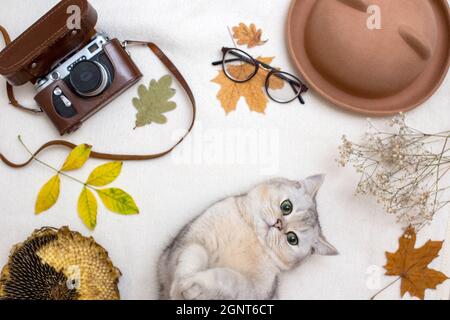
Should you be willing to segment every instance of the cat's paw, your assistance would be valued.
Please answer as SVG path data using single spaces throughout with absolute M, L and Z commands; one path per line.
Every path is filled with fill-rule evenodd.
M 215 300 L 219 299 L 219 291 L 211 281 L 208 276 L 204 273 L 198 273 L 180 280 L 180 281 L 173 286 L 171 295 L 173 299 L 182 300 Z
M 207 298 L 208 294 L 204 287 L 197 283 L 186 280 L 183 284 L 184 286 L 182 290 L 182 295 L 185 300 L 207 300 L 211 298 Z

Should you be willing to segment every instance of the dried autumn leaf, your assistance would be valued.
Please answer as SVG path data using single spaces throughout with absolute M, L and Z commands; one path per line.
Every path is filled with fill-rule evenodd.
M 47 182 L 41 189 L 38 195 L 37 200 L 35 206 L 35 214 L 39 214 L 50 209 L 57 201 L 59 197 L 60 191 L 60 179 L 59 175 L 56 175 Z
M 139 86 L 138 91 L 139 98 L 133 98 L 133 106 L 137 109 L 136 120 L 136 128 L 151 124 L 151 123 L 164 124 L 167 122 L 167 118 L 163 114 L 176 109 L 176 103 L 172 101 L 168 101 L 175 95 L 176 91 L 175 89 L 171 88 L 172 82 L 172 78 L 170 75 L 166 75 L 157 81 L 152 79 L 148 88 L 143 85 Z
M 81 144 L 72 150 L 72 151 L 67 158 L 61 169 L 61 171 L 71 171 L 76 170 L 82 168 L 88 159 L 89 159 L 92 147 L 88 145 L 85 144 Z
M 429 241 L 420 248 L 415 248 L 416 238 L 416 234 L 414 229 L 411 225 L 399 239 L 399 249 L 394 253 L 386 252 L 387 264 L 383 267 L 387 270 L 386 275 L 391 276 L 400 276 L 401 280 L 401 297 L 408 291 L 411 295 L 423 300 L 426 289 L 436 289 L 437 285 L 441 284 L 449 278 L 441 272 L 428 268 L 428 265 L 436 258 L 443 245 L 443 241 Z
M 93 193 L 88 189 L 84 187 L 80 195 L 78 202 L 78 213 L 83 222 L 89 229 L 94 230 L 96 226 L 97 222 L 97 212 L 98 208 L 97 201 Z
M 249 81 L 242 83 L 238 83 L 231 80 L 227 77 L 223 71 L 220 71 L 217 77 L 211 81 L 218 84 L 222 87 L 218 92 L 217 97 L 220 101 L 223 108 L 227 114 L 236 110 L 237 104 L 241 97 L 244 97 L 247 104 L 251 110 L 260 113 L 264 113 L 268 103 L 268 99 L 264 91 L 265 83 L 267 77 L 268 71 L 260 68 L 257 74 Z M 254 66 L 246 63 L 239 65 L 234 65 L 228 66 L 227 71 L 232 76 L 237 79 L 241 79 L 243 75 L 251 74 Z M 270 89 L 281 89 L 284 85 L 284 81 L 280 79 L 276 79 L 270 82 Z M 259 57 L 256 59 L 269 65 L 273 61 L 274 57 Z
M 123 190 L 116 188 L 110 188 L 108 189 L 96 190 L 101 199 L 103 203 L 110 211 L 124 215 L 129 215 L 138 214 L 139 210 L 133 198 Z
M 233 37 L 238 40 L 238 45 L 247 45 L 248 48 L 252 48 L 256 46 L 260 46 L 266 44 L 267 40 L 263 41 L 261 40 L 262 36 L 262 30 L 256 28 L 255 24 L 252 23 L 248 26 L 241 22 L 238 26 L 233 27 Z
M 88 179 L 86 183 L 91 186 L 102 187 L 107 185 L 113 182 L 120 175 L 122 168 L 123 162 L 111 162 L 100 166 L 93 170 Z

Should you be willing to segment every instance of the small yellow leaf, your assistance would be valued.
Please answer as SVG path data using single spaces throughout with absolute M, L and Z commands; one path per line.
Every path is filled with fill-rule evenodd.
M 97 201 L 93 193 L 88 189 L 84 187 L 80 195 L 78 203 L 78 213 L 80 217 L 84 223 L 89 229 L 94 230 L 96 226 L 97 222 L 97 211 L 98 207 L 97 205 Z
M 122 162 L 111 162 L 100 166 L 93 170 L 88 179 L 86 183 L 91 186 L 102 187 L 107 185 L 111 183 L 120 175 L 122 168 Z
M 105 206 L 111 211 L 117 213 L 125 215 L 139 214 L 139 210 L 135 202 L 131 196 L 124 191 L 120 189 L 114 188 L 107 189 L 97 190 L 97 192 Z
M 35 207 L 35 214 L 39 214 L 51 208 L 57 201 L 59 197 L 60 191 L 60 179 L 59 175 L 56 175 L 45 184 L 41 189 L 38 196 Z
M 247 45 L 248 48 L 252 48 L 256 46 L 260 46 L 266 43 L 268 40 L 262 40 L 262 30 L 256 28 L 255 24 L 251 23 L 248 27 L 245 23 L 239 23 L 239 26 L 233 27 L 233 38 L 237 39 L 239 45 Z
M 62 167 L 61 171 L 69 171 L 76 170 L 82 168 L 85 163 L 89 159 L 92 147 L 86 144 L 82 144 L 73 149 L 72 151 L 67 158 L 63 166 Z

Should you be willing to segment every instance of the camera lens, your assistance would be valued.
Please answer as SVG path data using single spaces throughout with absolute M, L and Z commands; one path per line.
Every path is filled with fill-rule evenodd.
M 70 82 L 71 84 L 78 94 L 89 97 L 96 96 L 102 93 L 106 89 L 108 82 L 108 74 L 105 68 L 101 64 L 97 62 L 87 61 L 82 61 L 74 66 L 70 74 Z

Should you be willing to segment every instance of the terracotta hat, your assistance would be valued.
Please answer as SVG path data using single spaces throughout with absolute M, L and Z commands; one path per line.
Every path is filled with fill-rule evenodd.
M 311 87 L 327 99 L 337 105 L 356 112 L 373 115 L 387 115 L 409 110 L 423 103 L 435 92 L 446 76 L 450 63 L 450 12 L 447 0 L 293 0 L 288 19 L 288 44 L 291 55 L 300 72 Z

